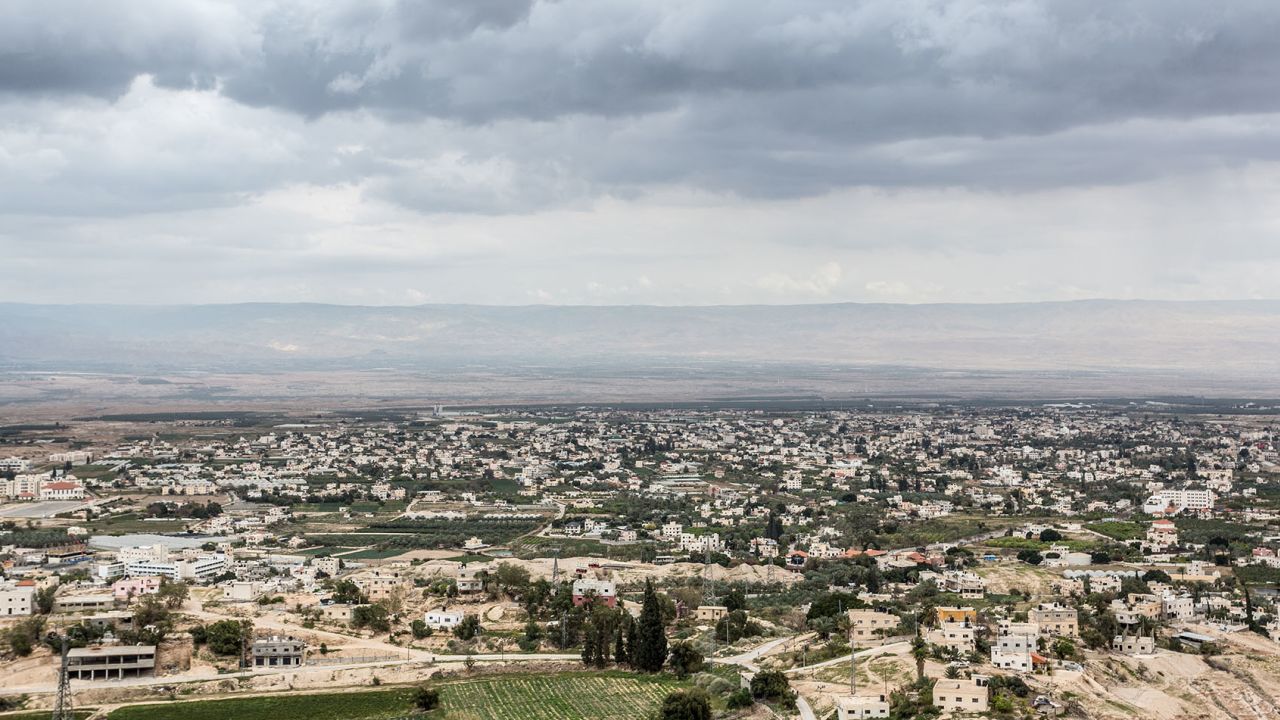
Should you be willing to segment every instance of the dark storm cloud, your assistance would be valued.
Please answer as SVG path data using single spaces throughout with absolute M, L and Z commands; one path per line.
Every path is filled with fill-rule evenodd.
M 116 102 L 138 88 L 199 89 L 235 107 L 200 114 L 199 132 L 161 134 L 158 151 L 138 132 L 130 145 L 94 125 L 77 135 L 72 117 L 54 132 L 38 118 L 0 140 L 0 190 L 12 190 L 0 209 L 103 211 L 227 204 L 286 184 L 364 183 L 370 195 L 425 212 L 516 213 L 608 195 L 630 198 L 667 183 L 758 198 L 800 198 L 850 186 L 954 186 L 1007 190 L 1130 182 L 1277 157 L 1274 125 L 1247 122 L 1247 117 L 1280 112 L 1280 6 L 1271 0 L 1212 3 L 1199 0 L 757 0 L 435 0 L 266 1 L 144 0 L 123 3 L 18 1 L 0 5 L 0 102 L 42 101 L 73 106 L 91 97 Z M 169 159 L 204 136 L 215 150 L 184 166 Z M 1197 127 L 1197 121 L 1240 117 L 1240 126 Z M 182 124 L 177 108 L 154 123 Z M 6 182 L 5 151 L 14 170 Z M 220 123 L 239 130 L 225 138 Z

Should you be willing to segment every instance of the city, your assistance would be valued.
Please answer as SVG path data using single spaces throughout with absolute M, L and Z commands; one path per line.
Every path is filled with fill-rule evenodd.
M 203 698 L 214 708 L 228 692 L 298 694 L 436 680 L 447 705 L 464 702 L 451 678 L 493 703 L 520 702 L 505 684 L 514 672 L 531 695 L 565 693 L 554 678 L 572 678 L 642 705 L 699 686 L 722 712 L 850 718 L 976 713 L 1012 718 L 1027 713 L 1180 717 L 1224 708 L 1241 717 L 1272 712 L 1280 621 L 1273 604 L 1280 577 L 1280 458 L 1271 414 L 1176 413 L 1157 404 L 902 408 L 870 406 L 846 411 L 432 408 L 422 411 L 210 418 L 84 420 L 5 431 L 3 447 L 4 638 L 13 659 L 2 668 L 5 690 L 36 709 L 56 700 L 63 654 L 76 706 L 107 708 L 111 718 L 156 717 L 163 697 Z M 641 658 L 647 607 L 653 605 L 667 656 Z M 376 702 L 406 704 L 404 693 L 384 693 Z

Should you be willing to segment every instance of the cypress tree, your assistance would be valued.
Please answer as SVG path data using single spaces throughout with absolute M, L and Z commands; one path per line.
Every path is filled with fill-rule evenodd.
M 659 672 L 665 664 L 667 655 L 667 640 L 663 625 L 659 603 L 651 581 L 646 581 L 642 611 L 638 623 L 638 642 L 633 651 L 633 663 L 637 669 L 647 672 Z

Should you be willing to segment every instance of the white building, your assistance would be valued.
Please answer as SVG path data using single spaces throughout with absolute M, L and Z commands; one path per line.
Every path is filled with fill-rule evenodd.
M 36 588 L 32 585 L 14 585 L 0 586 L 0 616 L 20 616 L 31 615 L 35 602 Z
M 465 616 L 461 611 L 451 611 L 441 608 L 428 611 L 423 618 L 426 625 L 434 629 L 451 629 L 459 625 Z

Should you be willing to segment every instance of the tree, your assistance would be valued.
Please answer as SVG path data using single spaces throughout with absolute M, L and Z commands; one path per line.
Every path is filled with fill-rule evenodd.
M 37 591 L 35 598 L 35 608 L 37 613 L 46 615 L 51 613 L 54 606 L 55 596 L 58 585 L 51 585 Z
M 922 637 L 917 634 L 912 641 L 911 653 L 916 662 L 917 672 L 917 679 L 921 681 L 924 677 L 924 668 L 925 660 L 928 655 L 928 646 Z
M 521 595 L 530 586 L 530 574 L 528 570 L 518 565 L 503 562 L 498 564 L 494 573 L 494 578 L 499 590 L 504 593 L 513 597 Z
M 794 692 L 790 689 L 788 677 L 780 671 L 776 670 L 767 670 L 757 673 L 750 682 L 750 689 L 754 698 L 777 701 L 788 707 L 794 702 Z
M 415 639 L 419 639 L 420 640 L 429 637 L 433 634 L 432 628 L 427 625 L 422 619 L 415 619 L 410 625 L 410 629 Z
M 454 629 L 454 633 L 456 637 L 464 641 L 473 639 L 479 636 L 483 629 L 481 626 L 478 616 L 474 614 L 468 614 L 463 619 Z
M 44 617 L 34 616 L 20 621 L 8 630 L 6 637 L 10 652 L 17 657 L 25 657 L 31 653 L 44 629 L 45 621 Z
M 1061 660 L 1074 655 L 1076 651 L 1074 643 L 1070 640 L 1066 638 L 1058 638 L 1054 643 L 1052 647 L 1053 653 Z
M 709 695 L 700 688 L 671 692 L 663 701 L 661 709 L 661 720 L 710 720 L 712 716 Z
M 1062 535 L 1059 531 L 1049 528 L 1042 531 L 1039 536 L 1039 540 L 1043 542 L 1056 542 L 1062 540 Z
M 1040 552 L 1030 549 L 1025 549 L 1017 552 L 1017 559 L 1032 565 L 1040 565 L 1043 561 L 1043 557 Z
M 745 594 L 740 587 L 734 587 L 723 597 L 723 604 L 729 612 L 732 612 L 746 609 L 746 599 Z
M 362 605 L 353 608 L 351 625 L 356 628 L 368 628 L 376 632 L 388 632 L 390 628 L 390 614 L 386 607 L 380 604 Z
M 334 602 L 344 604 L 362 604 L 367 602 L 367 598 L 356 584 L 349 580 L 340 580 L 334 584 L 332 597 Z
M 678 678 L 683 679 L 694 673 L 702 671 L 704 663 L 703 654 L 689 642 L 678 642 L 671 645 L 669 664 L 672 671 Z
M 186 582 L 162 582 L 157 594 L 160 599 L 168 609 L 176 609 L 182 606 L 189 596 L 189 588 Z
M 206 625 L 204 629 L 205 640 L 209 650 L 215 654 L 225 656 L 238 656 L 242 655 L 245 643 L 252 635 L 253 627 L 252 623 L 246 620 L 228 620 L 219 621 Z
M 439 691 L 424 685 L 415 689 L 413 696 L 414 706 L 420 710 L 425 711 L 430 711 L 435 709 L 439 706 L 440 700 Z
M 633 664 L 636 669 L 646 672 L 659 672 L 665 664 L 667 656 L 667 640 L 663 623 L 659 601 L 651 580 L 646 580 L 642 609 L 637 628 L 637 641 L 633 648 Z

